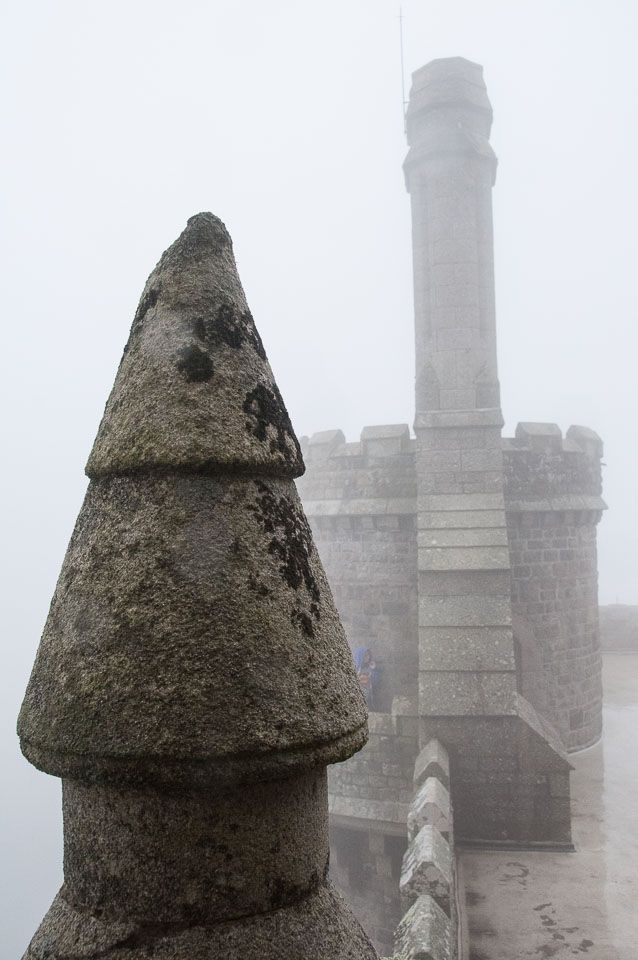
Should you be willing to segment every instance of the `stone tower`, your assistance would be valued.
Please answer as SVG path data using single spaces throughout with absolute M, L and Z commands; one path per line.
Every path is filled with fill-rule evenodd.
M 80 958 L 224 960 L 268 956 L 276 960 L 375 959 L 374 949 L 327 879 L 328 856 L 326 764 L 350 757 L 366 740 L 366 713 L 347 643 L 292 480 L 303 471 L 302 456 L 236 273 L 230 237 L 219 219 L 200 213 L 164 255 L 147 281 L 87 469 L 91 481 L 65 558 L 18 723 L 22 749 L 31 763 L 63 780 L 65 883 L 26 952 L 29 960 Z
M 407 118 L 408 153 L 404 169 L 412 206 L 416 345 L 416 439 L 420 741 L 437 736 L 452 749 L 459 833 L 490 839 L 570 841 L 569 808 L 546 787 L 551 774 L 566 774 L 568 767 L 560 747 L 518 692 L 512 611 L 501 433 L 503 423 L 497 374 L 491 194 L 497 161 L 489 143 L 492 114 L 480 66 L 460 58 L 433 61 L 414 74 Z M 489 772 L 476 774 L 475 759 L 489 755 Z
M 502 438 L 495 330 L 491 196 L 497 164 L 489 142 L 492 113 L 479 66 L 461 58 L 434 61 L 414 74 L 407 120 L 409 148 L 405 169 L 413 220 L 416 355 L 415 438 L 406 423 L 365 426 L 356 442 L 347 442 L 341 430 L 324 430 L 305 440 L 306 473 L 297 483 L 351 645 L 371 648 L 378 669 L 367 745 L 358 755 L 329 771 L 332 875 L 385 955 L 393 950 L 393 932 L 406 906 L 398 899 L 429 875 L 449 883 L 434 891 L 453 929 L 453 847 L 460 841 L 492 845 L 543 844 L 570 849 L 569 762 L 565 753 L 594 743 L 601 731 L 601 668 L 597 615 L 596 526 L 605 505 L 601 498 L 601 439 L 587 427 L 571 426 L 564 437 L 556 424 L 520 423 L 513 438 Z

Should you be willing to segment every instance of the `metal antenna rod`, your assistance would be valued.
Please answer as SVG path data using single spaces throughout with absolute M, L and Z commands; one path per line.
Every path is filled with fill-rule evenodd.
M 399 16 L 400 48 L 401 74 L 402 102 L 402 106 L 404 126 L 404 134 L 407 130 L 406 119 L 406 108 L 407 104 L 405 96 L 404 64 L 403 35 L 403 23 L 402 6 L 399 9 Z

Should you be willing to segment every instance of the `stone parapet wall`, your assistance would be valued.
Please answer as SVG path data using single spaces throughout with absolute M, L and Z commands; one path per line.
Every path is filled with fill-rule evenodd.
M 564 437 L 556 424 L 520 423 L 514 438 L 502 440 L 504 489 L 520 692 L 556 727 L 568 749 L 578 749 L 596 740 L 600 732 L 601 691 L 597 601 L 596 525 L 605 506 L 601 496 L 601 439 L 587 427 L 571 426 Z M 379 669 L 375 709 L 390 713 L 393 696 L 415 697 L 418 666 L 416 484 L 416 451 L 407 424 L 364 427 L 360 441 L 347 444 L 341 430 L 326 431 L 301 440 L 308 471 L 297 483 L 351 646 L 371 647 Z M 446 465 L 438 459 L 434 476 Z
M 414 778 L 414 793 L 408 817 L 408 835 L 409 845 L 404 856 L 399 885 L 404 913 L 396 932 L 395 957 L 399 960 L 413 960 L 418 957 L 427 960 L 455 960 L 458 953 L 458 919 L 452 806 L 449 791 L 450 775 L 448 753 L 438 740 L 429 740 L 420 752 L 415 763 Z
M 393 957 L 394 932 L 402 914 L 399 893 L 399 882 L 403 857 L 407 846 L 406 832 L 388 832 L 387 827 L 365 821 L 352 821 L 348 824 L 331 821 L 330 834 L 330 880 L 345 899 L 381 956 Z
M 397 712 L 393 714 L 372 712 L 369 717 L 369 741 L 354 761 L 329 767 L 329 791 L 331 866 L 331 879 L 345 898 L 382 955 L 391 956 L 393 947 L 393 933 L 401 916 L 399 881 L 402 859 L 407 845 L 406 828 L 410 806 L 414 794 L 413 775 L 418 747 L 417 731 L 418 721 L 415 716 Z M 395 701 L 395 710 L 415 713 L 415 702 Z
M 319 433 L 303 444 L 307 467 L 306 475 L 297 483 L 333 593 L 352 648 L 363 646 L 371 648 L 377 667 L 378 681 L 372 706 L 373 710 L 389 712 L 394 695 L 415 696 L 417 687 L 416 500 L 413 445 L 407 424 L 363 428 L 360 443 L 346 444 L 341 430 Z
M 556 500 L 554 509 L 562 509 L 567 501 L 560 499 L 582 497 L 581 506 L 602 509 L 602 504 L 597 499 L 601 494 L 601 475 L 600 460 L 603 451 L 602 442 L 595 432 L 586 427 L 570 426 L 564 438 L 557 424 L 537 423 L 519 423 L 514 438 L 503 438 L 503 465 L 507 509 L 517 509 L 520 503 L 550 503 Z
M 524 618 L 532 633 L 532 643 L 518 636 L 523 692 L 555 727 L 568 750 L 580 749 L 596 741 L 600 737 L 602 717 L 601 663 L 597 595 L 596 526 L 591 513 L 580 514 L 567 511 L 561 514 L 543 513 L 527 513 L 508 515 L 508 526 L 512 563 L 513 613 Z
M 372 821 L 396 823 L 404 828 L 407 822 L 408 808 L 413 796 L 413 770 L 418 748 L 418 722 L 416 717 L 372 712 L 369 717 L 369 741 L 359 753 L 348 762 L 331 766 L 329 772 L 330 813 L 334 817 L 357 817 Z
M 568 750 L 578 749 L 593 743 L 600 737 L 602 718 L 601 664 L 598 616 L 596 527 L 605 505 L 601 497 L 601 439 L 586 427 L 570 427 L 564 439 L 556 424 L 518 424 L 515 438 L 504 442 L 504 462 L 507 521 L 511 568 L 513 617 L 522 625 L 516 632 L 520 690 L 554 726 Z

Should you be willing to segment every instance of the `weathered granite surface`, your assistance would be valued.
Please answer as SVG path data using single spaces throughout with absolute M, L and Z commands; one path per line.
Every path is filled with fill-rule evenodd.
M 367 740 L 366 708 L 349 650 L 292 478 L 303 470 L 299 448 L 236 276 L 229 235 L 217 217 L 196 215 L 149 278 L 87 469 L 91 482 L 66 555 L 18 723 L 22 748 L 29 761 L 63 779 L 65 883 L 24 956 L 30 960 L 252 958 L 376 958 L 373 946 L 327 879 L 329 851 L 326 763 L 346 759 Z

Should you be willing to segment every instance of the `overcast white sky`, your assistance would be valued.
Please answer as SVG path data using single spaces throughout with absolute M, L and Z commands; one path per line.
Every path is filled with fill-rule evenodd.
M 83 470 L 146 276 L 194 212 L 210 209 L 225 221 L 234 239 L 240 276 L 298 435 L 340 426 L 352 441 L 366 423 L 413 422 L 413 337 L 409 203 L 400 169 L 406 150 L 403 136 L 397 3 L 386 0 L 270 0 L 109 0 L 4 0 L 0 33 L 2 83 L 2 160 L 3 446 L 5 675 L 1 717 L 7 792 L 3 841 L 7 960 L 23 950 L 60 881 L 58 783 L 30 769 L 14 749 L 13 726 L 62 558 L 85 490 Z M 599 529 L 601 602 L 638 603 L 636 461 L 636 226 L 638 222 L 635 42 L 638 34 L 638 5 L 632 0 L 404 0 L 406 96 L 411 72 L 432 58 L 461 55 L 482 64 L 495 115 L 492 141 L 500 161 L 494 196 L 499 361 L 507 435 L 520 419 L 583 424 L 596 428 L 606 442 L 605 495 L 610 508 Z

